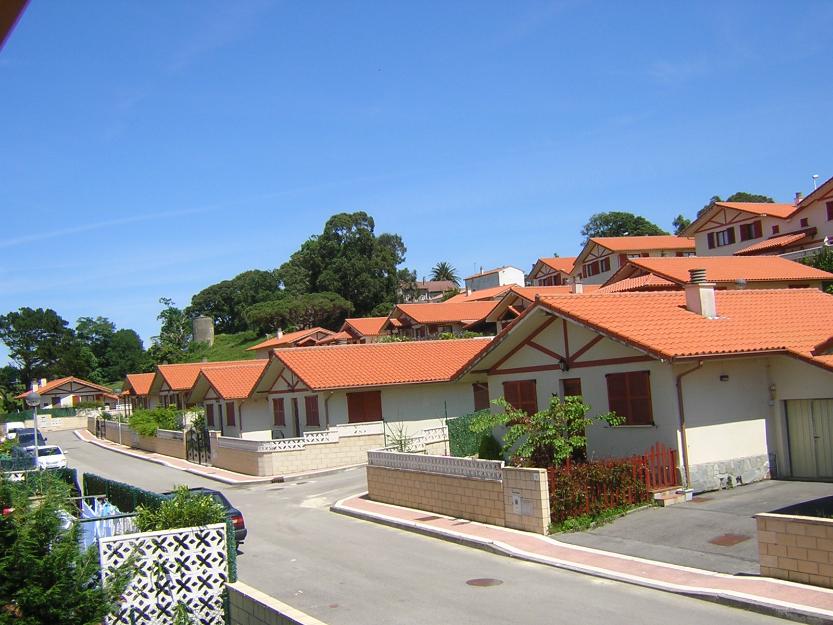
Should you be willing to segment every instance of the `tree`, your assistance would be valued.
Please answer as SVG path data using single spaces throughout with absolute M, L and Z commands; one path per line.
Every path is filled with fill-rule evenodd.
M 75 332 L 77 339 L 89 347 L 93 354 L 99 361 L 103 360 L 115 332 L 115 325 L 108 319 L 100 316 L 95 318 L 87 317 L 82 317 L 77 320 Z
M 66 321 L 51 309 L 33 309 L 25 307 L 0 317 L 0 339 L 8 348 L 10 358 L 19 366 L 21 379 L 26 384 L 33 379 L 41 377 L 50 377 L 67 371 L 67 357 L 70 352 L 77 353 L 74 333 Z
M 272 333 L 278 329 L 324 327 L 336 329 L 353 310 L 352 304 L 337 294 L 330 292 L 286 296 L 272 301 L 256 304 L 245 310 L 245 318 L 250 327 L 261 333 Z
M 133 329 L 122 329 L 115 332 L 104 355 L 103 364 L 100 369 L 102 378 L 107 382 L 111 382 L 123 379 L 127 373 L 147 371 L 150 367 L 150 363 L 144 350 L 141 338 Z
M 152 362 L 157 363 L 165 362 L 172 363 L 182 362 L 186 355 L 192 336 L 192 328 L 191 321 L 183 311 L 175 306 L 172 299 L 163 297 L 159 301 L 164 307 L 156 318 L 162 322 L 159 335 L 152 337 L 152 347 L 147 351 Z
M 672 226 L 674 227 L 674 235 L 680 235 L 682 231 L 690 225 L 691 220 L 686 218 L 681 214 L 677 215 L 672 222 Z
M 437 281 L 448 281 L 453 282 L 455 286 L 459 286 L 460 282 L 460 279 L 456 272 L 456 269 L 449 263 L 445 261 L 440 261 L 432 268 L 431 275 L 431 279 Z
M 402 269 L 398 271 L 398 277 L 399 287 L 397 301 L 399 303 L 408 303 L 418 301 L 419 295 L 419 287 L 417 283 L 417 276 L 416 271 L 412 271 L 407 269 Z
M 374 232 L 375 226 L 373 218 L 363 212 L 336 214 L 327 221 L 321 234 L 310 238 L 278 270 L 277 275 L 285 292 L 290 295 L 329 292 L 335 293 L 352 303 L 356 314 L 366 315 L 380 303 L 396 301 L 399 277 L 397 266 L 404 262 L 405 246 L 399 235 L 384 233 L 376 236 Z
M 493 402 L 504 409 L 502 413 L 492 413 L 486 410 L 476 413 L 469 428 L 476 433 L 488 433 L 496 426 L 507 426 L 503 439 L 503 454 L 511 454 L 517 464 L 542 468 L 561 465 L 568 459 L 583 456 L 586 445 L 586 429 L 595 422 L 617 425 L 622 423 L 622 418 L 614 413 L 607 413 L 593 417 L 586 416 L 591 407 L 584 403 L 581 397 L 567 396 L 563 401 L 557 396 L 553 396 L 547 409 L 531 415 L 514 408 L 501 397 Z
M 610 237 L 652 235 L 663 235 L 668 233 L 643 217 L 626 212 L 613 211 L 593 214 L 589 220 L 582 228 L 581 235 L 585 237 L 584 244 L 592 237 Z
M 735 192 L 725 200 L 727 202 L 742 202 L 765 203 L 774 203 L 774 201 L 771 197 L 759 194 L 753 194 L 746 192 Z M 697 212 L 697 219 L 701 216 L 717 202 L 724 201 L 718 196 L 716 195 L 711 197 L 708 203 Z
M 275 271 L 249 270 L 232 278 L 210 286 L 196 294 L 185 312 L 188 317 L 203 315 L 211 317 L 214 321 L 216 330 L 221 333 L 233 333 L 245 330 L 246 326 L 243 311 L 254 304 L 274 299 L 278 294 L 278 279 Z

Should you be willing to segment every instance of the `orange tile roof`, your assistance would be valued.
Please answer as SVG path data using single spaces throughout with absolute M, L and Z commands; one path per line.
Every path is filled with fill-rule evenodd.
M 449 381 L 458 369 L 489 343 L 490 338 L 337 345 L 325 349 L 307 348 L 291 348 L 272 351 L 272 358 L 284 364 L 312 390 L 385 386 Z
M 594 294 L 589 296 L 557 296 L 540 299 L 540 305 L 566 317 L 624 341 L 656 357 L 666 359 L 774 351 L 790 352 L 809 358 L 815 346 L 830 336 L 833 326 L 833 297 L 816 289 L 719 290 L 715 294 L 718 319 L 709 319 L 685 309 L 685 293 L 681 291 Z
M 340 341 L 355 340 L 355 337 L 348 332 L 344 331 L 339 331 L 319 341 L 318 345 L 326 345 Z
M 72 376 L 68 376 L 50 381 L 36 390 L 38 394 L 43 395 L 67 383 L 73 382 L 90 387 L 114 398 L 117 397 L 112 388 L 105 387 L 89 381 Z M 30 389 L 14 397 L 17 399 L 23 399 L 32 391 Z
M 727 256 L 710 256 L 706 257 L 647 257 L 630 259 L 628 264 L 681 285 L 690 281 L 689 269 L 706 269 L 706 281 L 719 283 L 732 282 L 743 278 L 746 282 L 764 281 L 827 280 L 833 280 L 833 274 L 786 259 L 776 256 L 747 257 Z
M 695 250 L 695 243 L 693 238 L 670 235 L 646 235 L 644 236 L 600 237 L 591 237 L 591 241 L 614 252 L 622 252 L 646 250 Z
M 805 232 L 794 233 L 778 236 L 756 243 L 740 249 L 734 252 L 734 256 L 753 255 L 765 251 L 779 249 L 783 248 L 800 241 L 808 236 Z
M 462 322 L 469 323 L 485 318 L 498 303 L 490 300 L 488 301 L 458 302 L 426 303 L 418 304 L 398 304 L 390 315 L 394 316 L 401 312 L 420 324 L 429 324 Z
M 597 293 L 612 293 L 634 291 L 657 290 L 667 290 L 680 288 L 678 284 L 650 273 L 645 275 L 637 277 L 623 279 L 616 282 L 610 282 L 600 288 Z
M 715 202 L 715 206 L 724 207 L 760 215 L 769 215 L 780 218 L 787 218 L 796 210 L 796 206 L 792 204 L 766 203 L 744 202 Z
M 312 328 L 283 334 L 281 338 L 273 337 L 251 347 L 247 348 L 247 351 L 251 351 L 276 348 L 286 346 L 302 340 L 312 334 L 318 332 L 322 332 L 326 334 L 334 334 L 331 330 L 319 327 Z
M 545 258 L 543 257 L 538 259 L 536 264 L 540 263 L 547 266 L 555 271 L 560 271 L 564 273 L 570 274 L 572 271 L 576 257 L 563 257 Z
M 473 291 L 470 295 L 463 292 L 452 297 L 442 303 L 453 303 L 478 301 L 498 299 L 511 289 L 513 285 L 505 285 L 501 286 L 493 287 Z
M 249 365 L 255 361 L 252 360 L 240 360 L 236 361 L 226 361 L 168 364 L 157 365 L 157 371 L 168 385 L 171 390 L 178 391 L 191 389 L 197 377 L 201 371 L 209 368 L 222 367 L 230 367 L 240 365 Z
M 240 364 L 225 367 L 221 366 L 205 368 L 200 373 L 223 399 L 241 399 L 249 397 L 254 387 L 267 365 L 269 361 L 265 359 L 259 359 Z
M 366 317 L 364 318 L 346 318 L 341 330 L 345 330 L 345 326 L 350 326 L 363 336 L 374 336 L 382 333 L 382 328 L 388 317 Z
M 558 286 L 533 286 L 525 287 L 513 286 L 510 291 L 530 301 L 534 301 L 536 296 L 543 296 L 563 294 L 567 294 L 571 293 L 572 285 L 560 285 Z M 601 285 L 582 284 L 583 293 L 593 292 L 599 289 Z
M 150 373 L 139 373 L 127 374 L 125 387 L 129 385 L 136 396 L 144 396 L 148 394 L 153 380 L 156 374 L 152 372 Z

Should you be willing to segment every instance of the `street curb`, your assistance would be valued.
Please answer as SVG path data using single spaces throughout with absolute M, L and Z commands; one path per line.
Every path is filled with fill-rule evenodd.
M 125 449 L 121 449 L 105 444 L 94 438 L 89 440 L 78 434 L 78 430 L 72 431 L 79 440 L 95 445 L 101 448 L 142 460 L 150 462 L 195 475 L 208 479 L 230 485 L 247 485 L 265 483 L 274 481 L 272 477 L 240 481 L 231 480 L 222 476 L 203 473 L 193 469 L 180 467 L 170 463 L 160 458 L 153 458 L 139 454 L 134 453 Z
M 813 609 L 805 608 L 799 605 L 770 602 L 741 593 L 672 584 L 589 566 L 584 566 L 574 563 L 538 555 L 516 548 L 500 541 L 470 536 L 447 529 L 431 527 L 410 521 L 368 511 L 352 508 L 343 502 L 367 494 L 366 492 L 341 499 L 330 507 L 330 511 L 355 518 L 413 532 L 508 557 L 537 563 L 561 569 L 708 601 L 719 604 L 813 625 L 828 625 L 833 622 L 830 616 Z M 708 574 L 716 574 L 709 571 L 702 571 Z M 659 563 L 666 567 L 668 563 Z
M 365 462 L 360 464 L 348 465 L 303 473 L 290 474 L 273 479 L 274 482 L 290 482 L 327 476 L 367 466 Z

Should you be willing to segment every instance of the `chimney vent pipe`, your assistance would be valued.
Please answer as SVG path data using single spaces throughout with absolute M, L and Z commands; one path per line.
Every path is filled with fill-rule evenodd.
M 706 270 L 701 268 L 697 269 L 689 269 L 690 283 L 695 284 L 701 284 L 706 282 Z

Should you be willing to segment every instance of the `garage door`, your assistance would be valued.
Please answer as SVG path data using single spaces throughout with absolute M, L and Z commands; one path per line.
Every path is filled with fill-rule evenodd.
M 817 400 L 786 400 L 787 420 L 792 476 L 798 478 L 821 479 L 833 479 L 833 399 L 821 399 Z

